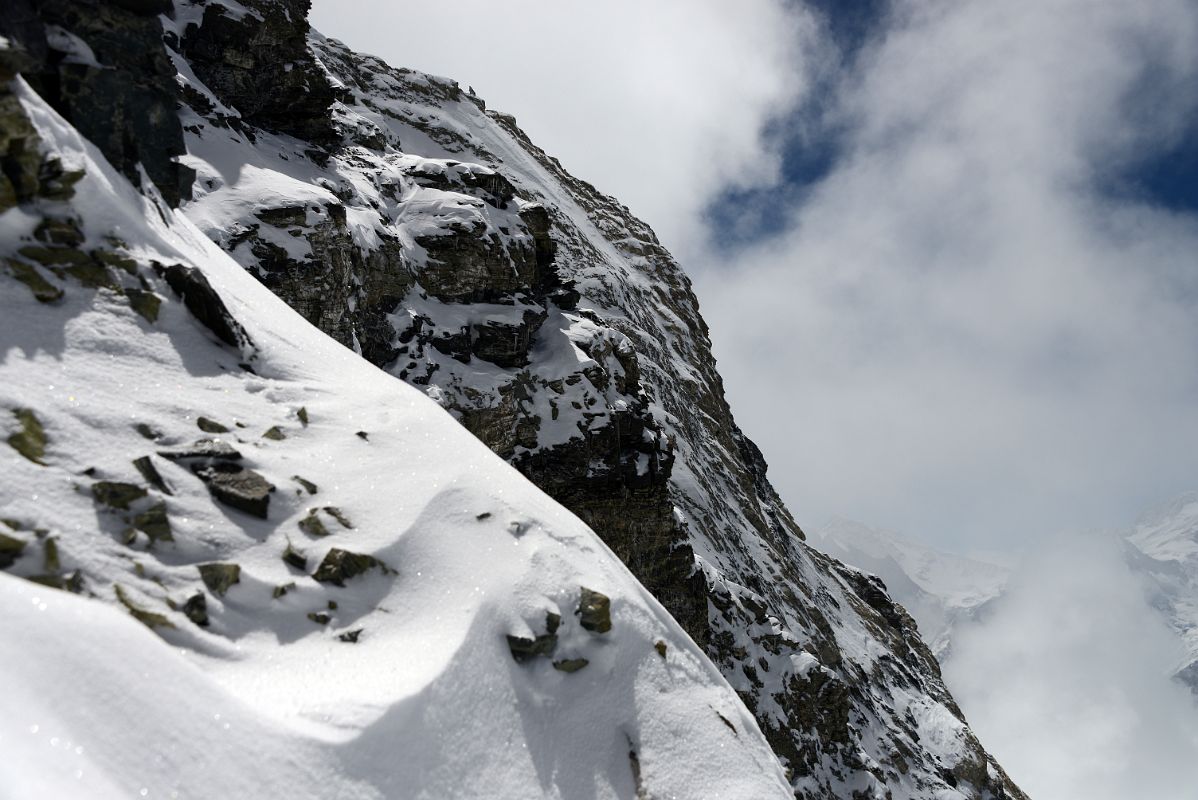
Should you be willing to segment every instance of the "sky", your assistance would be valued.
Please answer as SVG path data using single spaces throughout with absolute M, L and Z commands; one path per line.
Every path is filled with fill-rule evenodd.
M 496 108 L 512 113 L 535 142 L 650 223 L 692 276 L 737 421 L 765 452 L 772 480 L 802 525 L 815 529 L 834 516 L 858 520 L 952 552 L 993 554 L 1019 567 L 1003 611 L 962 642 L 946 676 L 983 740 L 1033 797 L 1103 800 L 1142 796 L 1173 800 L 1193 788 L 1180 745 L 1197 735 L 1184 695 L 1167 678 L 1172 646 L 1100 530 L 1127 528 L 1144 511 L 1198 485 L 1198 91 L 1198 6 L 1190 0 L 812 0 L 537 2 L 355 0 L 353 16 L 331 0 L 316 0 L 312 20 L 318 30 L 397 64 L 453 77 Z
M 352 16 L 330 0 L 316 0 L 314 27 L 394 63 L 454 77 L 495 107 L 513 113 L 535 142 L 648 221 L 693 277 L 737 420 L 763 448 L 773 481 L 802 524 L 814 527 L 835 516 L 854 519 L 969 552 L 1024 550 L 1053 532 L 1128 525 L 1142 510 L 1198 485 L 1198 313 L 1197 137 L 1198 11 L 1186 0 L 1096 4 L 1087 0 L 907 0 L 692 2 L 416 2 L 356 0 Z

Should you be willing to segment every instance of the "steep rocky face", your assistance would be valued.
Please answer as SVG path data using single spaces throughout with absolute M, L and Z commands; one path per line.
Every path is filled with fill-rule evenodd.
M 179 2 L 141 42 L 175 64 L 185 151 L 177 170 L 197 173 L 185 212 L 197 226 L 313 324 L 375 364 L 426 391 L 476 436 L 590 525 L 667 608 L 735 687 L 786 766 L 798 797 L 1024 797 L 976 741 L 941 681 L 938 666 L 907 615 L 876 580 L 815 552 L 770 485 L 762 457 L 733 421 L 689 281 L 646 225 L 532 144 L 509 116 L 497 113 L 450 81 L 388 66 L 307 30 L 304 2 L 249 0 L 241 3 Z M 72 121 L 79 110 L 62 101 L 58 107 Z M 66 28 L 60 16 L 41 21 Z

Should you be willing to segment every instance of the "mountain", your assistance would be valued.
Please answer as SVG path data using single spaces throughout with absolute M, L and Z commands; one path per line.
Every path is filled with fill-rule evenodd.
M 1198 697 L 1198 492 L 1190 492 L 1144 515 L 1126 536 L 1126 558 L 1133 571 L 1143 576 L 1150 587 L 1150 602 L 1162 615 L 1182 643 L 1185 654 L 1174 675 Z
M 916 621 L 921 635 L 942 663 L 950 654 L 951 640 L 956 629 L 983 616 L 988 603 L 1001 596 L 1009 577 L 1009 570 L 999 565 L 947 553 L 907 540 L 893 532 L 877 530 L 853 521 L 837 519 L 816 530 L 812 538 L 813 544 L 827 554 L 881 578 L 890 594 Z
M 20 0 L 0 17 L 11 81 L 5 126 L 7 318 L 10 423 L 15 465 L 41 482 L 6 481 L 0 511 L 14 521 L 11 572 L 87 592 L 145 623 L 203 667 L 216 688 L 196 689 L 172 726 L 221 691 L 245 703 L 244 725 L 287 724 L 305 738 L 302 776 L 335 781 L 369 760 L 361 791 L 406 797 L 415 783 L 432 796 L 775 796 L 780 762 L 795 797 L 1023 798 L 972 734 L 910 618 L 876 579 L 813 550 L 768 481 L 760 451 L 735 427 L 689 280 L 645 224 L 532 144 L 514 121 L 448 80 L 392 67 L 309 30 L 302 0 L 65 2 Z M 33 667 L 12 680 L 46 690 L 61 673 Z M 64 626 L 82 607 L 37 595 Z M 76 665 L 80 654 L 51 642 L 41 658 Z M 197 321 L 222 343 L 219 357 L 196 344 Z M 154 745 L 142 738 L 120 749 L 129 765 Z M 121 623 L 131 653 L 155 641 Z M 194 444 L 194 424 L 224 444 Z M 466 431 L 509 464 L 478 453 Z M 168 335 L 135 306 L 155 307 Z M 69 386 L 68 403 L 43 386 Z M 483 550 L 487 530 L 507 537 Z M 615 554 L 649 594 L 616 567 Z M 160 436 L 138 439 L 133 424 Z

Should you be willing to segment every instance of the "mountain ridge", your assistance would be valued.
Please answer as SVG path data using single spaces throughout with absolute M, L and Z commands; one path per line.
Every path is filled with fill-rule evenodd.
M 304 2 L 117 3 L 90 17 L 68 3 L 42 3 L 6 34 L 35 44 L 24 70 L 70 119 L 88 110 L 75 99 L 100 90 L 119 109 L 150 93 L 162 104 L 177 103 L 178 116 L 164 116 L 143 157 L 177 165 L 143 173 L 164 197 L 251 274 L 323 332 L 433 398 L 477 437 L 595 530 L 731 681 L 789 771 L 796 797 L 1024 797 L 971 734 L 907 614 L 892 602 L 881 583 L 814 552 L 766 478 L 765 460 L 733 422 L 689 280 L 644 224 L 530 143 L 510 116 L 496 113 L 451 82 L 388 66 L 307 30 Z M 127 76 L 129 56 L 112 30 L 140 30 L 157 18 L 172 80 L 145 87 Z M 119 113 L 103 123 L 128 178 L 149 188 L 121 141 L 137 137 Z M 37 60 L 38 23 L 70 30 L 64 58 Z

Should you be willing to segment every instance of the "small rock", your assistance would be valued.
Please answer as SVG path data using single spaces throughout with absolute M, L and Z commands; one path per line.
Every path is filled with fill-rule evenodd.
M 296 588 L 296 584 L 293 582 L 288 582 L 288 583 L 275 586 L 272 592 L 272 598 L 278 599 L 284 596 L 288 593 Z
M 309 495 L 315 495 L 318 491 L 317 485 L 297 475 L 293 475 L 291 479 L 299 483 Z
M 287 438 L 282 428 L 276 425 L 270 428 L 261 435 L 265 438 L 276 441 L 280 441 Z
M 148 611 L 136 606 L 130 599 L 120 584 L 115 584 L 115 592 L 118 600 L 130 613 L 137 620 L 152 629 L 158 627 L 172 628 L 176 627 L 162 614 Z
M 354 527 L 347 516 L 337 507 L 327 506 L 322 509 L 335 519 L 343 528 L 350 529 Z
M 162 434 L 158 431 L 145 423 L 138 423 L 133 427 L 140 435 L 149 440 L 153 441 L 161 438 Z
M 655 649 L 661 658 L 666 658 L 667 648 L 666 643 L 662 640 L 658 640 L 654 645 Z
M 231 563 L 211 563 L 198 565 L 197 569 L 204 584 L 217 596 L 223 597 L 232 585 L 239 583 L 240 579 L 240 565 Z
M 6 263 L 9 269 L 17 280 L 26 285 L 38 302 L 47 304 L 59 302 L 64 295 L 63 290 L 47 281 L 38 269 L 32 265 L 17 260 L 7 259 Z
M 333 548 L 328 552 L 312 577 L 319 582 L 333 583 L 338 586 L 344 586 L 344 581 L 361 574 L 372 568 L 378 567 L 386 574 L 393 571 L 382 562 L 372 556 L 355 553 L 337 548 Z
M 566 659 L 552 662 L 553 667 L 558 670 L 563 672 L 570 673 L 577 672 L 589 664 L 588 660 L 584 658 L 577 658 L 573 659 Z
M 476 520 L 481 521 L 488 519 L 492 516 L 491 512 L 483 512 L 476 515 Z
M 56 538 L 47 538 L 44 543 L 43 548 L 43 569 L 48 573 L 57 573 L 61 567 Z
M 360 628 L 338 634 L 338 639 L 343 642 L 350 643 L 357 643 L 361 634 L 364 630 Z
M 44 466 L 44 458 L 47 439 L 43 426 L 32 409 L 23 408 L 12 411 L 21 429 L 10 435 L 7 440 L 8 444 L 24 457 L 34 463 Z
M 303 426 L 307 427 L 309 423 L 309 416 L 306 407 L 302 407 L 296 412 L 298 418 Z
M 238 349 L 252 347 L 253 343 L 225 305 L 219 295 L 211 286 L 202 272 L 194 268 L 178 264 L 169 266 L 155 265 L 155 269 L 166 281 L 173 291 L 183 299 L 186 307 L 199 322 L 204 325 L 223 342 Z
M 308 619 L 320 625 L 327 625 L 331 620 L 331 616 L 324 612 L 312 612 L 307 614 Z
M 254 471 L 229 462 L 218 461 L 204 465 L 193 465 L 192 470 L 206 485 L 215 499 L 229 506 L 263 519 L 268 519 L 269 496 L 276 488 L 261 475 Z
M 580 623 L 584 629 L 597 633 L 605 633 L 611 630 L 610 605 L 610 598 L 603 594 L 580 586 L 581 592 L 580 604 L 577 613 L 581 616 Z
M 17 538 L 0 533 L 0 569 L 8 568 L 20 557 L 27 543 Z
M 131 288 L 126 288 L 124 292 L 132 309 L 150 323 L 155 323 L 158 318 L 162 299 L 154 292 Z
M 196 459 L 211 459 L 229 461 L 236 461 L 242 458 L 241 453 L 224 441 L 217 439 L 200 439 L 188 446 L 172 450 L 158 451 L 158 455 L 169 460 L 176 461 Z M 155 434 L 155 438 L 161 434 Z
M 196 422 L 200 430 L 207 433 L 227 433 L 231 430 L 224 425 L 204 416 L 199 416 Z
M 187 618 L 200 627 L 207 627 L 209 624 L 207 609 L 206 597 L 202 592 L 198 592 L 188 599 L 182 608 L 182 611 Z
M 134 484 L 122 482 L 99 481 L 93 484 L 91 488 L 94 500 L 99 503 L 112 509 L 129 510 L 132 503 L 148 496 L 148 492 L 143 488 Z
M 59 575 L 52 574 L 28 576 L 27 580 L 36 584 L 81 595 L 84 587 L 82 572 L 77 570 L 66 578 Z
M 167 495 L 172 495 L 173 493 L 167 485 L 156 468 L 149 456 L 144 456 L 136 459 L 132 462 L 134 466 L 146 481 L 155 488 Z
M 159 501 L 146 510 L 134 516 L 131 521 L 133 526 L 147 534 L 151 541 L 173 541 L 173 537 L 168 519 L 165 502 Z
M 289 541 L 285 550 L 282 556 L 282 560 L 290 566 L 302 571 L 306 572 L 307 566 L 307 560 L 303 552 L 296 549 Z
M 310 509 L 308 515 L 299 521 L 298 525 L 301 530 L 307 534 L 314 537 L 323 537 L 329 535 L 329 532 L 321 519 L 319 518 L 317 509 Z
M 533 639 L 508 635 L 506 637 L 513 659 L 518 663 L 525 663 L 539 656 L 550 657 L 557 645 L 557 638 L 556 633 L 560 626 L 561 616 L 552 612 L 547 612 L 546 619 L 546 633 Z
M 364 431 L 360 431 L 356 432 L 357 436 L 365 441 L 368 441 L 368 433 Z

